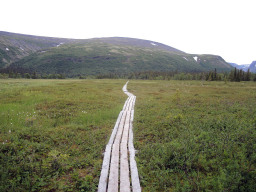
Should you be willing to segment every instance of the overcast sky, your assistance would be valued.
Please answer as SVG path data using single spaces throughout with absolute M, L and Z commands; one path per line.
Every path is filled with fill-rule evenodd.
M 137 38 L 150 40 L 166 44 L 188 53 L 203 54 L 213 54 L 222 56 L 228 62 L 232 62 L 240 64 L 249 64 L 256 59 L 256 18 L 255 14 L 256 0 L 1 0 L 0 23 L 0 31 L 6 31 L 27 34 L 56 37 L 75 38 L 80 38 L 84 39 L 98 37 L 111 37 L 113 36 Z

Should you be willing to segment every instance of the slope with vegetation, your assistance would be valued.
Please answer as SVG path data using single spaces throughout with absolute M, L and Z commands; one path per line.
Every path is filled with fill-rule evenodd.
M 229 71 L 232 67 L 219 56 L 211 55 L 204 55 L 188 54 L 169 46 L 159 43 L 151 41 L 131 38 L 111 37 L 113 38 L 99 38 L 83 40 L 66 40 L 67 42 L 60 46 L 56 46 L 56 40 L 59 42 L 63 42 L 65 40 L 53 39 L 53 44 L 49 45 L 47 50 L 41 51 L 36 50 L 27 56 L 20 59 L 14 59 L 9 61 L 15 61 L 7 68 L 1 70 L 6 72 L 9 71 L 20 73 L 33 73 L 35 72 L 41 74 L 64 74 L 69 77 L 79 76 L 80 75 L 84 76 L 101 74 L 137 72 L 150 71 L 171 71 L 194 72 L 198 72 L 212 70 L 216 68 L 219 71 Z
M 18 34 L 0 31 L 0 68 L 5 67 L 16 61 L 17 61 L 24 57 L 36 52 L 41 51 L 42 51 L 51 47 L 55 47 L 68 42 L 73 41 L 69 39 L 58 38 L 44 37 L 28 35 Z

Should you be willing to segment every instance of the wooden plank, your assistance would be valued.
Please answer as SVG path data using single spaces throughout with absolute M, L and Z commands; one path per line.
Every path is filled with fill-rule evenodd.
M 128 146 L 129 150 L 130 165 L 131 175 L 132 191 L 135 192 L 141 192 L 141 190 L 139 178 L 137 166 L 135 159 L 135 151 L 133 143 L 133 128 L 132 121 L 131 121 L 130 121 L 129 138 L 129 142 Z M 133 119 L 134 114 L 134 110 L 132 110 L 131 113 L 131 120 Z
M 134 96 L 134 97 L 133 110 L 134 110 L 136 100 L 136 96 Z
M 130 112 L 128 111 L 126 115 L 126 117 L 124 127 L 121 144 L 120 155 L 121 153 L 120 164 L 120 191 L 125 192 L 130 192 L 130 185 L 129 168 L 128 155 L 128 151 L 127 147 L 129 133 L 130 117 Z
M 109 179 L 108 188 L 108 192 L 118 192 L 118 188 L 119 166 L 119 143 L 114 143 L 112 148 L 111 161 L 110 170 Z
M 129 110 L 132 110 L 134 107 L 134 96 L 131 96 L 131 103 L 129 107 Z
M 114 143 L 120 143 L 122 134 L 125 121 L 126 115 L 127 115 L 127 111 L 124 111 L 119 125 L 117 133 L 115 138 Z
M 101 174 L 98 187 L 98 192 L 106 192 L 107 188 L 108 175 L 110 159 L 111 151 L 111 146 L 109 145 L 107 145 L 104 155 L 104 158 L 102 166 Z
M 119 146 L 121 139 L 122 134 L 125 120 L 127 112 L 124 111 L 120 122 L 116 136 L 114 142 L 112 149 L 111 157 L 111 161 L 109 177 L 108 190 L 110 192 L 114 192 L 118 191 L 119 175 Z
M 131 97 L 128 97 L 128 103 L 125 110 L 128 111 L 130 107 L 131 103 Z
M 129 168 L 128 157 L 127 142 L 123 142 L 122 144 L 121 142 L 121 150 L 120 167 L 120 191 L 123 192 L 130 192 L 130 185 Z
M 112 145 L 115 137 L 118 130 L 119 125 L 122 117 L 123 116 L 123 112 L 122 110 L 119 114 L 118 118 L 115 125 L 110 138 L 108 144 Z
M 123 87 L 123 89 L 122 87 L 123 92 L 127 92 L 127 85 L 129 81 L 127 81 L 125 85 Z
M 137 165 L 135 159 L 135 150 L 131 150 L 129 153 L 130 155 L 130 166 L 131 174 L 132 190 L 134 192 L 141 192 L 141 190 L 139 178 L 137 167 Z
M 117 191 L 126 192 L 131 191 L 131 187 L 130 180 L 131 180 L 133 192 L 141 192 L 138 172 L 136 163 L 135 158 L 135 150 L 133 144 L 133 139 L 132 124 L 134 116 L 134 108 L 136 97 L 131 93 L 127 91 L 127 83 L 123 87 L 123 91 L 128 97 L 124 104 L 123 109 L 119 114 L 118 118 L 115 125 L 108 143 L 105 150 L 100 179 L 98 188 L 98 192 L 106 192 L 106 190 L 109 192 L 119 192 Z M 130 161 L 131 179 L 130 179 L 129 166 Z M 130 157 L 129 159 L 128 151 L 129 150 Z M 119 173 L 119 168 L 120 170 L 120 176 Z M 108 180 L 108 185 L 106 184 Z M 120 183 L 120 188 L 118 187 Z
M 120 123 L 121 118 L 123 114 L 123 111 L 120 112 L 115 125 L 108 143 L 105 150 L 104 157 L 102 165 L 101 175 L 100 176 L 98 188 L 98 192 L 106 192 L 107 188 L 107 184 L 109 171 L 110 161 L 111 154 L 111 150 L 114 138 L 115 138 L 117 131 L 118 128 Z
M 132 103 L 132 97 L 127 97 L 129 98 L 129 102 L 127 106 L 126 110 L 129 110 Z
M 130 94 L 125 93 L 131 98 L 129 105 L 128 106 L 128 111 L 130 111 L 129 124 L 129 137 L 128 144 L 130 163 L 131 176 L 132 190 L 134 192 L 141 192 L 141 190 L 139 178 L 137 166 L 135 159 L 135 151 L 133 143 L 133 125 L 134 113 L 134 109 L 136 98 L 137 97 L 128 92 Z M 127 89 L 127 83 L 126 85 L 126 91 Z
M 129 104 L 129 109 L 128 109 L 130 112 L 133 106 L 133 98 L 134 100 L 133 96 L 129 97 L 131 98 L 130 105 Z
M 123 111 L 126 109 L 129 98 L 127 98 L 123 107 Z

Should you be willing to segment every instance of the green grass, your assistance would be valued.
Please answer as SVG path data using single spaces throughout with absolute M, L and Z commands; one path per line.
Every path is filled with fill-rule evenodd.
M 122 108 L 126 97 L 122 92 L 121 89 L 125 82 L 124 80 L 42 80 L 19 80 L 0 80 L 0 170 L 1 174 L 0 178 L 0 191 L 95 191 L 97 187 L 102 161 L 102 156 L 118 114 Z
M 135 108 L 134 133 L 135 137 L 135 147 L 138 151 L 136 158 L 143 191 L 256 191 L 256 84 L 252 82 L 230 83 L 219 82 L 189 81 L 131 81 L 128 87 L 129 90 L 137 96 Z
M 135 147 L 138 151 L 136 158 L 141 184 L 143 191 L 255 191 L 256 169 L 256 84 L 252 82 L 231 82 L 179 81 L 129 81 L 128 90 L 137 96 L 135 111 L 134 127 Z M 122 107 L 127 96 L 120 91 L 126 80 L 26 80 L 22 79 L 10 80 L 0 80 L 0 191 L 96 191 L 102 163 L 102 156 L 118 114 Z

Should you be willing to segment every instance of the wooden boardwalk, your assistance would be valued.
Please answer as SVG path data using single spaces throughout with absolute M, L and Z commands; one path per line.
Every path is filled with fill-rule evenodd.
M 120 113 L 118 117 L 110 138 L 105 150 L 100 179 L 98 187 L 98 192 L 131 192 L 129 191 L 137 192 L 141 192 L 141 190 L 138 173 L 137 167 L 135 159 L 135 150 L 133 144 L 133 131 L 132 131 L 134 112 L 134 108 L 136 97 L 131 92 L 130 94 L 127 90 L 128 81 L 124 86 L 122 90 L 128 97 L 124 105 L 123 109 Z

